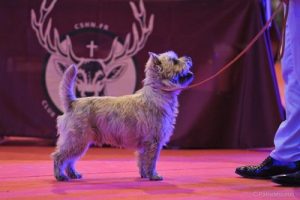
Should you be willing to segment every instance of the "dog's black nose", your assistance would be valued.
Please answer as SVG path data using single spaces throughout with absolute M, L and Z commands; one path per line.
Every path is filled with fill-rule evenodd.
M 192 58 L 188 56 L 184 56 L 185 62 L 189 64 L 191 67 L 192 65 Z
M 184 56 L 185 59 L 191 61 L 192 61 L 191 57 L 187 56 Z

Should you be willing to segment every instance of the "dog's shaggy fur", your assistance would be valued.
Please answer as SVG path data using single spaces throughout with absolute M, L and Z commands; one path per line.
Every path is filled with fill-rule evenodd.
M 149 53 L 150 57 L 146 65 L 144 84 L 143 88 L 138 91 L 134 94 L 118 97 L 96 97 L 76 98 L 73 91 L 76 80 L 77 68 L 73 65 L 68 68 L 63 77 L 60 88 L 60 94 L 64 110 L 64 114 L 57 119 L 58 138 L 56 151 L 52 154 L 54 161 L 54 172 L 55 178 L 59 181 L 65 181 L 70 179 L 77 179 L 82 178 L 80 174 L 75 171 L 74 164 L 85 152 L 91 143 L 104 144 L 109 144 L 114 146 L 123 147 L 136 148 L 138 155 L 138 163 L 140 176 L 152 180 L 162 180 L 162 177 L 157 174 L 156 169 L 156 163 L 161 149 L 168 141 L 173 131 L 176 118 L 178 111 L 178 95 L 182 88 L 186 87 L 193 79 L 193 75 L 190 69 L 192 65 L 192 60 L 188 57 L 184 57 L 178 58 L 174 52 L 170 51 L 159 55 L 153 53 Z

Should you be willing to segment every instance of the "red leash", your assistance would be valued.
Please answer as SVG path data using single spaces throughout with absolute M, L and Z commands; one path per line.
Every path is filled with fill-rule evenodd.
M 280 11 L 283 6 L 283 2 L 280 2 L 280 3 L 270 18 L 263 27 L 258 33 L 240 53 L 229 62 L 225 65 L 217 72 L 211 76 L 197 83 L 190 85 L 189 86 L 184 88 L 168 89 L 164 89 L 162 90 L 169 91 L 184 90 L 196 87 L 202 85 L 207 82 L 213 79 L 221 74 L 230 67 L 231 67 L 234 62 L 235 62 L 247 52 L 259 38 L 262 35 L 272 22 L 276 16 Z M 288 3 L 287 5 L 287 9 L 284 17 L 282 30 L 282 37 L 280 51 L 280 58 L 281 58 L 284 52 L 283 51 L 284 47 L 285 27 L 287 18 L 288 10 Z

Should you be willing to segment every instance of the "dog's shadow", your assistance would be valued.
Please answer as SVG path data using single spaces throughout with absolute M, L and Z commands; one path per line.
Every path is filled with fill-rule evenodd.
M 131 191 L 134 193 L 136 191 L 141 191 L 145 193 L 153 195 L 176 194 L 191 194 L 195 191 L 191 189 L 182 188 L 178 185 L 169 182 L 173 181 L 162 180 L 164 181 L 149 181 L 148 179 L 132 178 L 112 178 L 103 180 L 95 179 L 90 179 L 74 180 L 67 182 L 60 182 L 54 181 L 56 180 L 51 181 L 52 187 L 52 193 L 60 195 L 76 192 L 82 191 L 88 191 L 98 193 L 95 191 L 101 191 L 101 193 L 109 193 L 113 194 L 117 192 L 127 193 Z

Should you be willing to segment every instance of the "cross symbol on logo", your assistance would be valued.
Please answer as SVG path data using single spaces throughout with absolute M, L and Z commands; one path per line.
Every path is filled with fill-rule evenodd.
M 95 45 L 93 40 L 90 41 L 90 44 L 86 45 L 86 47 L 90 49 L 89 55 L 90 57 L 94 57 L 94 50 L 98 48 L 98 45 Z

